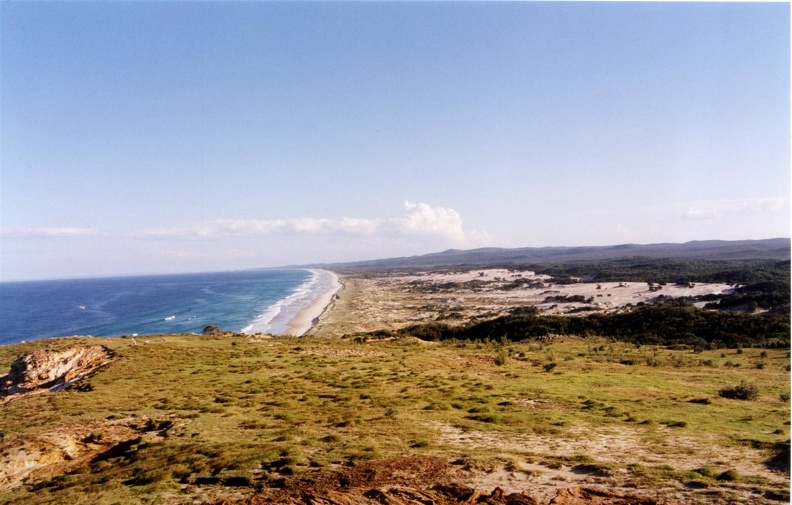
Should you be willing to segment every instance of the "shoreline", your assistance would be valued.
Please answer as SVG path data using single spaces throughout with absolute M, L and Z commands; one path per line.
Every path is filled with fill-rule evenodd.
M 326 289 L 313 299 L 310 304 L 300 310 L 293 319 L 288 322 L 284 335 L 299 336 L 303 336 L 311 330 L 317 323 L 320 316 L 326 311 L 333 301 L 336 294 L 342 287 L 338 277 L 335 273 L 328 270 L 317 270 L 322 275 L 327 275 L 329 279 Z

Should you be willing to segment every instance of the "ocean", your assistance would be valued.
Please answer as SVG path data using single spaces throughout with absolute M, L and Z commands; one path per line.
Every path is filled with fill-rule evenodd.
M 293 269 L 289 270 L 264 270 L 168 275 L 0 283 L 0 345 L 29 340 L 75 335 L 110 336 L 179 333 L 201 333 L 205 326 L 214 325 L 224 330 L 254 334 L 259 333 L 283 334 L 296 314 L 327 288 L 328 274 L 319 270 Z

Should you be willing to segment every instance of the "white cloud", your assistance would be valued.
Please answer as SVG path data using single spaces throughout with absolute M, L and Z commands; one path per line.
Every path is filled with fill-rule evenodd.
M 294 232 L 301 233 L 324 233 L 333 228 L 334 226 L 334 222 L 328 219 L 320 218 L 297 218 L 288 220 L 287 221 L 287 228 Z
M 681 217 L 688 219 L 698 219 L 702 220 L 719 219 L 736 214 L 755 213 L 762 213 L 776 211 L 782 209 L 787 200 L 781 197 L 775 197 L 775 198 L 730 200 L 699 202 L 685 205 L 680 212 Z
M 348 233 L 366 235 L 370 235 L 376 232 L 381 227 L 381 221 L 377 219 L 353 218 L 346 217 L 337 222 L 337 228 L 339 230 Z
M 163 257 L 168 258 L 179 260 L 198 260 L 202 257 L 199 251 L 192 250 L 176 249 L 165 249 L 158 251 L 158 254 Z
M 46 227 L 42 228 L 34 228 L 10 229 L 2 230 L 2 236 L 12 238 L 83 238 L 96 237 L 104 235 L 97 230 L 90 228 L 66 227 Z
M 425 203 L 412 203 L 407 200 L 404 204 L 404 214 L 398 217 L 378 218 L 344 217 L 340 219 L 303 217 L 299 218 L 264 220 L 244 220 L 222 219 L 209 221 L 201 226 L 181 228 L 162 228 L 141 230 L 139 235 L 143 237 L 188 237 L 215 238 L 235 236 L 264 236 L 282 233 L 297 234 L 343 234 L 365 236 L 375 235 L 404 236 L 433 236 L 445 239 L 454 245 L 460 246 L 489 240 L 489 234 L 477 232 L 466 232 L 463 228 L 461 215 L 454 208 L 434 207 Z
M 215 220 L 207 222 L 204 226 L 198 228 L 197 234 L 202 237 L 210 238 L 217 237 L 255 235 L 264 235 L 276 232 L 286 226 L 286 221 L 282 220 Z
M 275 236 L 282 235 L 357 237 L 361 239 L 374 238 L 399 241 L 409 238 L 441 247 L 472 247 L 492 243 L 491 236 L 482 232 L 464 230 L 461 215 L 455 209 L 405 201 L 403 215 L 382 218 L 344 217 L 339 219 L 308 217 L 258 220 L 254 219 L 217 219 L 208 221 L 200 225 L 173 227 L 145 228 L 129 234 L 109 234 L 86 228 L 44 228 L 6 231 L 3 236 L 14 237 L 47 237 L 51 238 L 68 237 L 84 238 L 101 236 L 119 238 L 168 240 L 173 239 L 213 239 Z
M 399 231 L 406 234 L 437 235 L 444 237 L 459 245 L 463 245 L 466 241 L 462 225 L 462 219 L 458 212 L 453 209 L 440 207 L 433 207 L 424 203 L 412 203 L 406 200 L 404 204 L 406 214 L 402 217 L 392 218 L 391 221 Z

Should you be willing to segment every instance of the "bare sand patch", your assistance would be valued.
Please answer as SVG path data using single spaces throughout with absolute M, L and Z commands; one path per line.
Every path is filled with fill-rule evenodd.
M 709 466 L 733 468 L 742 474 L 760 477 L 782 488 L 789 482 L 784 476 L 768 469 L 765 463 L 768 455 L 760 450 L 726 447 L 724 443 L 707 436 L 692 437 L 676 435 L 666 428 L 657 428 L 664 433 L 648 435 L 637 428 L 570 428 L 563 437 L 523 433 L 519 434 L 471 431 L 448 425 L 434 424 L 426 427 L 437 435 L 439 443 L 466 451 L 496 447 L 503 451 L 503 459 L 510 460 L 509 464 L 472 473 L 467 481 L 471 486 L 483 489 L 501 488 L 508 492 L 516 492 L 527 489 L 538 499 L 546 502 L 560 490 L 574 486 L 604 486 L 612 492 L 623 493 L 635 492 L 635 486 L 627 465 L 641 465 L 647 467 L 665 467 L 686 471 Z M 679 483 L 673 483 L 664 488 L 653 488 L 654 496 L 687 503 L 734 503 L 733 499 L 750 501 L 751 489 L 707 487 L 705 491 Z M 597 465 L 576 464 L 560 465 L 549 462 L 554 457 L 591 458 Z M 600 465 L 611 466 L 606 472 L 598 471 Z M 718 493 L 723 493 L 723 501 L 712 497 Z M 711 450 L 718 446 L 717 453 Z
M 617 312 L 639 304 L 654 303 L 661 297 L 695 297 L 710 294 L 724 294 L 733 292 L 734 287 L 727 284 L 697 283 L 682 285 L 661 285 L 636 282 L 579 282 L 568 284 L 554 283 L 550 277 L 533 272 L 502 269 L 486 269 L 449 272 L 409 273 L 397 273 L 376 275 L 342 276 L 341 281 L 344 285 L 330 311 L 323 315 L 311 335 L 339 335 L 387 329 L 393 330 L 411 325 L 435 321 L 453 325 L 466 323 L 482 318 L 497 317 L 519 307 L 536 307 L 543 314 L 571 314 L 583 312 Z

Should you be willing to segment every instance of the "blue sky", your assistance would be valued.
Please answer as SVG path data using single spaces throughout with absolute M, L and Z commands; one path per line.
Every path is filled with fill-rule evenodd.
M 788 3 L 499 3 L 41 2 L 0 3 L 0 280 L 217 270 L 356 260 L 428 253 L 450 248 L 597 245 L 786 237 L 790 236 L 790 7 Z

